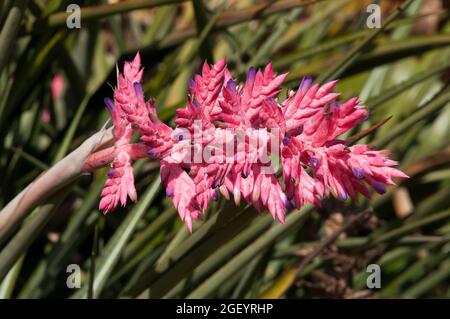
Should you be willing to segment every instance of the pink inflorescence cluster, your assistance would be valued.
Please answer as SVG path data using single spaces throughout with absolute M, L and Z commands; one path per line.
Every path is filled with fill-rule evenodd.
M 141 84 L 142 72 L 139 53 L 132 62 L 126 62 L 114 93 L 114 101 L 106 97 L 105 102 L 113 120 L 116 151 L 101 198 L 100 208 L 105 214 L 120 204 L 125 205 L 128 197 L 135 202 L 137 197 L 134 182 L 132 160 L 146 156 L 160 160 L 161 182 L 190 231 L 194 220 L 207 210 L 209 200 L 217 200 L 219 191 L 228 200 L 231 192 L 237 205 L 242 199 L 253 204 L 258 211 L 266 207 L 273 217 L 284 223 L 286 209 L 309 203 L 320 206 L 320 199 L 330 195 L 345 201 L 349 197 L 356 200 L 357 192 L 369 197 L 368 185 L 380 194 L 386 191 L 385 185 L 394 184 L 392 178 L 408 178 L 403 172 L 392 167 L 398 163 L 389 159 L 388 151 L 377 151 L 364 144 L 348 146 L 338 137 L 368 118 L 366 108 L 359 104 L 358 98 L 352 98 L 342 103 L 335 101 L 340 94 L 332 92 L 336 80 L 320 86 L 312 83 L 311 78 L 304 78 L 296 92 L 291 91 L 283 102 L 277 99 L 286 74 L 276 76 L 270 63 L 262 70 L 249 69 L 245 82 L 239 86 L 232 78 L 223 59 L 214 65 L 204 64 L 201 75 L 197 75 L 189 83 L 188 101 L 186 107 L 177 110 L 176 128 L 172 129 L 157 118 L 154 100 L 145 100 Z M 280 160 L 282 177 L 278 179 L 271 161 L 266 159 L 275 155 Z M 131 143 L 132 134 L 136 131 L 140 135 L 139 147 L 122 147 Z M 198 153 L 209 156 L 198 158 Z

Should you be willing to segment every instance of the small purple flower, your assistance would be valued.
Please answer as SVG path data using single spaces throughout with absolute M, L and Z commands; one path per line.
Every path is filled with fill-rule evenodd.
M 340 105 L 338 102 L 333 102 L 331 105 L 331 110 L 333 111 L 337 111 L 339 109 Z
M 189 90 L 192 91 L 195 89 L 195 80 L 191 79 L 189 81 Z
M 199 107 L 200 109 L 200 104 L 195 98 L 193 101 L 193 106 L 198 109 Z
M 152 148 L 150 148 L 147 152 L 148 155 L 154 157 L 156 154 L 156 150 Z
M 228 80 L 227 84 L 227 88 L 234 93 L 237 93 L 237 88 L 236 83 L 232 80 L 234 79 L 229 79 L 231 80 Z
M 383 194 L 387 192 L 386 186 L 382 183 L 377 181 L 372 181 L 371 184 L 375 191 L 380 194 Z
M 217 201 L 218 199 L 218 195 L 216 190 L 212 189 L 211 190 L 211 198 L 213 201 Z
M 320 162 L 319 159 L 318 159 L 314 157 L 310 157 L 309 160 L 310 165 L 314 168 L 317 168 L 318 167 Z
M 365 177 L 365 173 L 364 172 L 361 168 L 357 167 L 352 167 L 352 171 L 354 176 L 359 179 L 363 179 Z
M 172 197 L 174 195 L 174 191 L 172 189 L 166 188 L 166 195 L 170 197 Z

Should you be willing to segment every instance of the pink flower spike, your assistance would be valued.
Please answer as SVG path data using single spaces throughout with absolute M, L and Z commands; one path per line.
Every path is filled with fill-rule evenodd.
M 122 73 L 118 75 L 118 84 L 114 91 L 114 100 L 104 99 L 114 126 L 115 146 L 110 150 L 97 152 L 108 157 L 111 167 L 102 195 L 99 208 L 107 213 L 120 204 L 125 205 L 128 197 L 135 202 L 137 197 L 134 182 L 132 161 L 142 157 L 151 157 L 159 160 L 161 180 L 166 195 L 170 197 L 181 218 L 191 233 L 194 221 L 207 211 L 210 201 L 218 199 L 219 193 L 229 201 L 232 196 L 237 206 L 243 201 L 250 203 L 258 210 L 267 209 L 274 218 L 285 223 L 285 210 L 294 207 L 301 208 L 305 202 L 320 207 L 322 198 L 332 195 L 339 200 L 358 199 L 358 193 L 368 197 L 370 187 L 379 193 L 385 193 L 387 185 L 395 185 L 394 178 L 409 178 L 405 173 L 393 167 L 398 163 L 390 159 L 387 151 L 374 150 L 362 143 L 348 147 L 340 137 L 368 118 L 367 110 L 355 97 L 343 102 L 338 101 L 340 94 L 334 91 L 337 80 L 320 85 L 307 76 L 302 80 L 297 91 L 290 91 L 287 98 L 283 100 L 278 96 L 287 74 L 276 75 L 269 63 L 262 71 L 250 67 L 244 84 L 237 84 L 227 69 L 225 59 L 213 65 L 203 63 L 202 72 L 189 82 L 188 100 L 185 107 L 177 110 L 174 129 L 158 120 L 154 99 L 146 100 L 141 82 L 143 71 L 138 53 L 132 62 L 126 62 Z M 282 177 L 278 179 L 270 158 L 280 158 Z M 134 133 L 138 133 L 140 143 L 132 144 L 130 139 Z
M 133 202 L 137 202 L 137 196 L 134 184 L 134 179 L 133 170 L 130 157 L 126 152 L 120 152 L 114 160 L 111 169 L 108 173 L 108 178 L 105 184 L 105 187 L 101 194 L 102 199 L 101 199 L 99 207 L 105 214 L 109 212 L 117 206 L 119 202 L 125 207 L 128 195 Z

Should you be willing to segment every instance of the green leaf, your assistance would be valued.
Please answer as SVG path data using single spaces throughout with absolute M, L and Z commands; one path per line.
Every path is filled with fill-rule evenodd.
M 98 298 L 99 297 L 122 253 L 124 248 L 134 231 L 139 221 L 145 213 L 147 209 L 150 205 L 159 189 L 160 182 L 159 177 L 156 177 L 153 183 L 149 186 L 137 205 L 130 211 L 121 225 L 108 242 L 97 262 L 95 277 L 93 284 L 93 297 Z M 73 298 L 87 298 L 87 287 L 85 284 L 78 292 L 73 295 Z

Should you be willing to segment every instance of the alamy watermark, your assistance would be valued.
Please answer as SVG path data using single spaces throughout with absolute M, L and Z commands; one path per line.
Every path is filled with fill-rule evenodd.
M 66 282 L 66 286 L 70 289 L 77 289 L 81 288 L 81 269 L 79 265 L 75 264 L 69 264 L 66 269 L 66 273 L 70 275 L 67 276 Z
M 367 278 L 366 280 L 366 284 L 367 288 L 372 289 L 377 289 L 381 288 L 381 267 L 377 264 L 369 264 L 366 269 L 366 272 L 370 274 Z
M 369 264 L 366 268 L 366 272 L 369 274 L 366 279 L 366 284 L 367 288 L 372 289 L 381 289 L 381 267 L 377 264 Z M 66 281 L 66 286 L 70 289 L 77 289 L 81 288 L 81 267 L 77 264 L 69 264 L 66 269 L 66 273 L 68 274 Z
M 284 134 L 279 128 L 242 128 L 238 127 L 234 128 L 218 128 L 214 126 L 204 125 L 201 120 L 195 120 L 192 125 L 193 129 L 177 128 L 172 136 L 174 143 L 169 155 L 172 161 L 181 164 L 216 164 L 220 165 L 227 164 L 259 164 L 263 173 L 273 174 L 275 169 L 279 164 L 279 158 L 282 145 L 289 144 L 289 139 L 288 134 Z M 152 156 L 152 149 L 148 152 Z
M 68 15 L 66 19 L 66 25 L 68 29 L 81 29 L 81 7 L 77 4 L 69 4 L 66 9 Z M 369 14 L 366 20 L 366 26 L 371 29 L 376 28 L 381 28 L 381 7 L 377 4 L 371 4 L 367 6 L 366 11 Z
M 81 27 L 81 9 L 79 5 L 75 4 L 71 4 L 67 6 L 66 11 L 68 13 L 69 13 L 66 19 L 66 25 L 68 29 L 80 29 Z
M 377 4 L 371 4 L 367 6 L 366 12 L 369 13 L 369 14 L 366 21 L 366 26 L 371 29 L 376 28 L 381 28 L 381 9 L 379 5 Z

